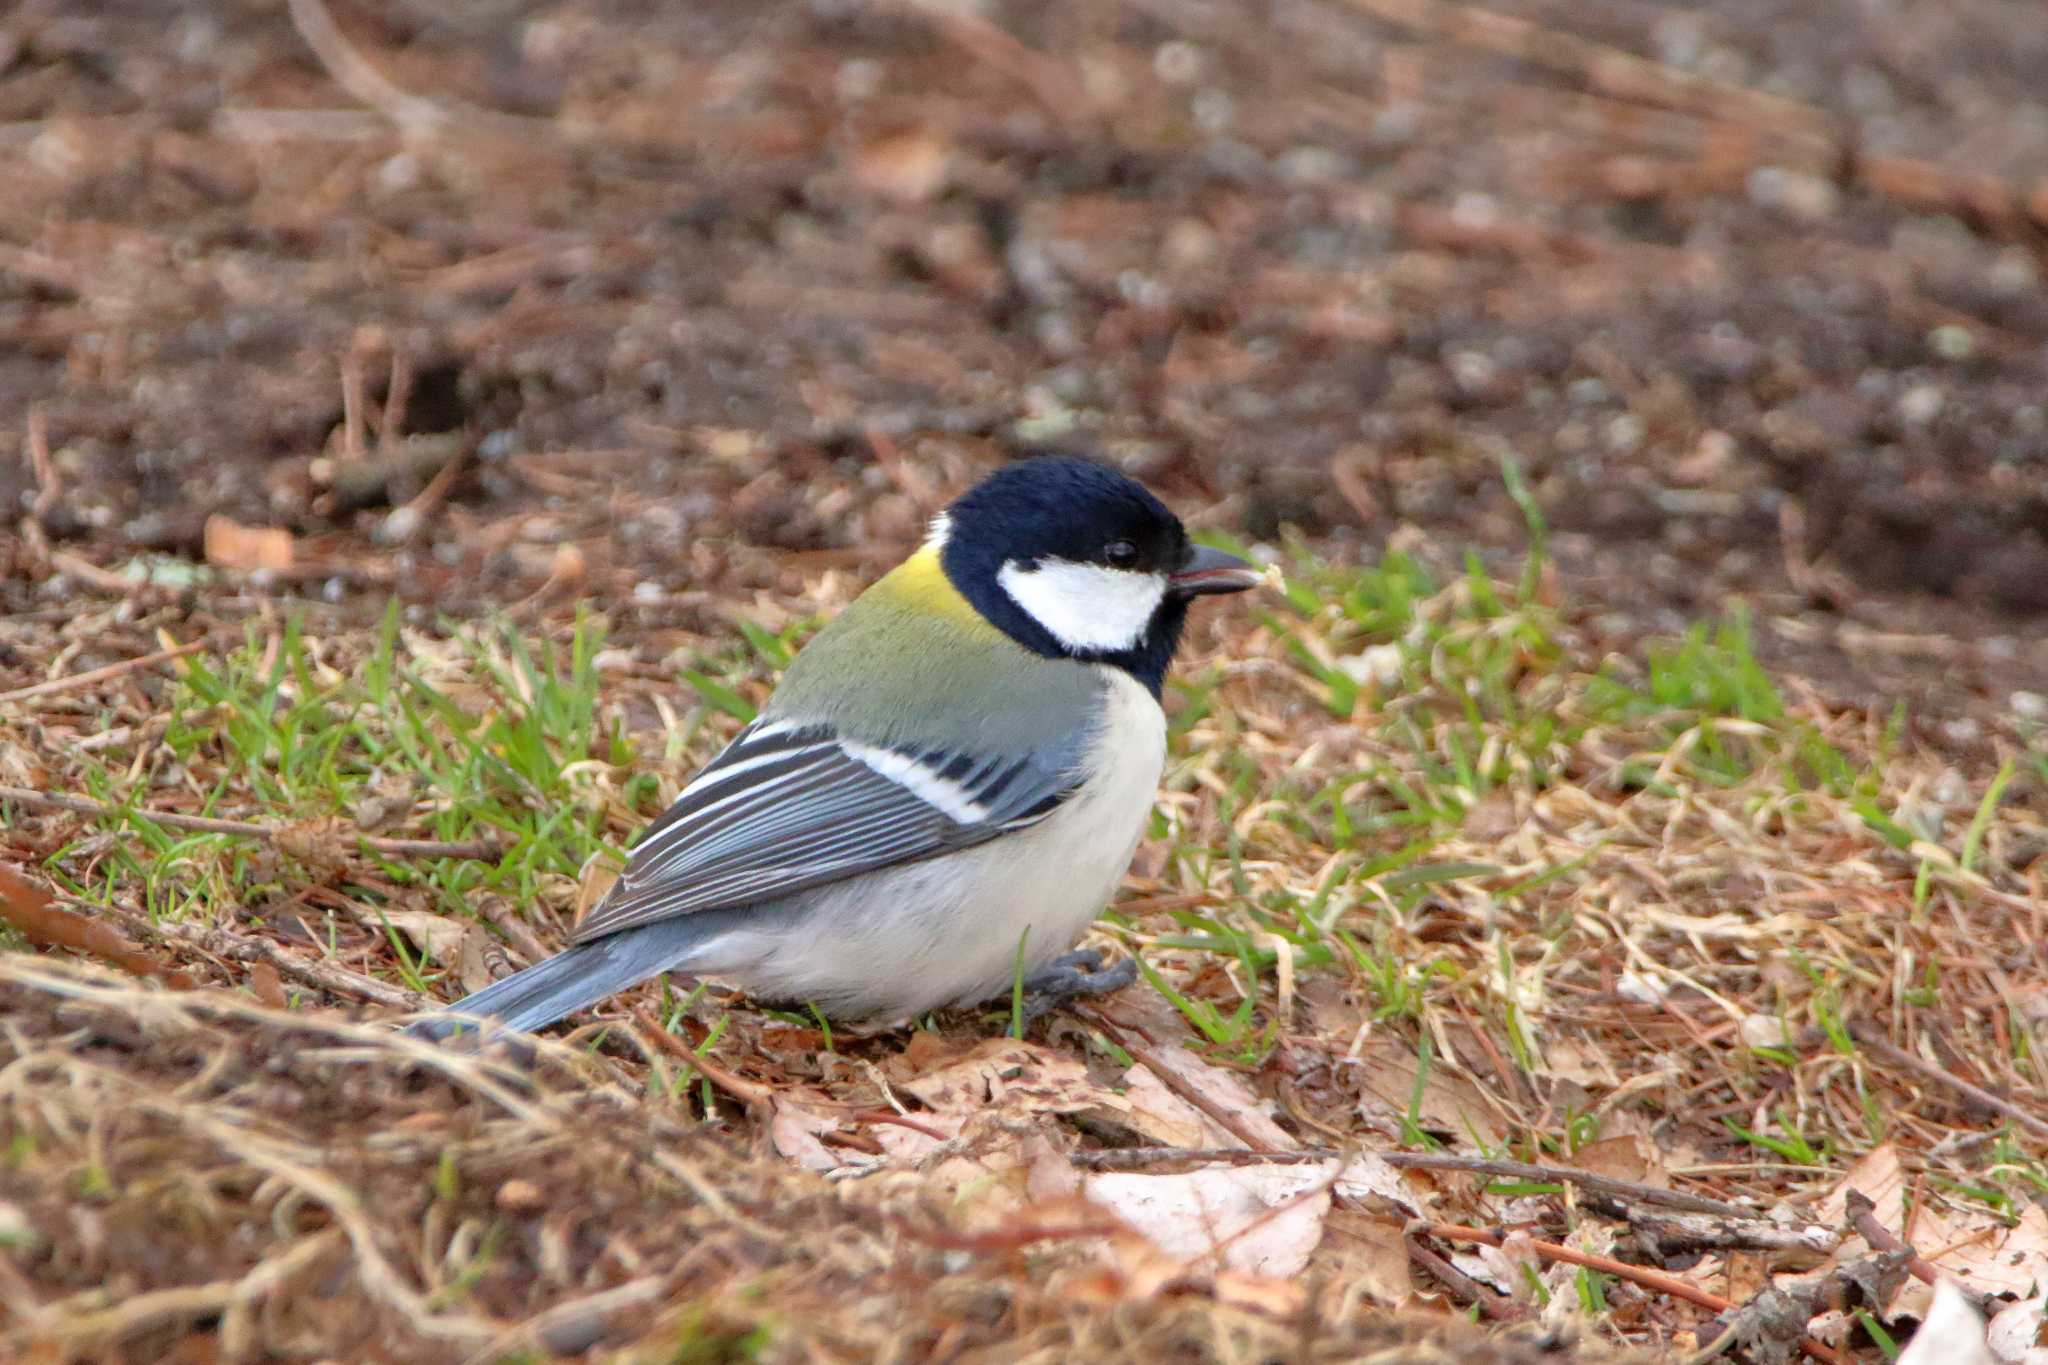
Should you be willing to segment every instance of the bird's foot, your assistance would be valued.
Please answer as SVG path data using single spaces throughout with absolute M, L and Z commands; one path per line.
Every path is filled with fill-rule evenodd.
M 1131 984 L 1139 974 L 1136 957 L 1127 957 L 1105 969 L 1099 953 L 1091 948 L 1067 953 L 1022 979 L 1022 1021 L 1027 1025 L 1055 1008 L 1078 999 L 1110 993 Z

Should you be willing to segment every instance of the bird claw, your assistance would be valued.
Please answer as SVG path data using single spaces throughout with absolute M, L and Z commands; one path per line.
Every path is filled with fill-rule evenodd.
M 1054 1009 L 1078 999 L 1110 993 L 1131 984 L 1139 973 L 1135 957 L 1126 957 L 1105 970 L 1099 953 L 1091 949 L 1082 949 L 1064 955 L 1023 979 L 1022 1023 L 1029 1024 Z

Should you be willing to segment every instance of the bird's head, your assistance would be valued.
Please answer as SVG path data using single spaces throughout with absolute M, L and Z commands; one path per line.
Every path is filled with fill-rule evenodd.
M 1188 605 L 1195 596 L 1246 590 L 1261 580 L 1260 570 L 1238 557 L 1191 543 L 1179 519 L 1145 488 L 1109 466 L 1070 456 L 1042 456 L 1007 465 L 981 482 L 934 519 L 930 538 L 948 580 L 987 620 L 1024 647 L 1042 655 L 1106 663 L 1124 668 L 1157 695 L 1179 639 Z

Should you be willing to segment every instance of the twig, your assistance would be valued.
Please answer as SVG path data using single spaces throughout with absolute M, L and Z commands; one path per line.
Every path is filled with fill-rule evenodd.
M 132 578 L 104 569 L 79 555 L 53 550 L 48 559 L 52 568 L 108 594 L 129 598 L 154 594 L 163 599 L 175 595 L 163 585 L 153 582 L 146 576 Z
M 509 1359 L 531 1349 L 541 1349 L 553 1354 L 579 1354 L 602 1337 L 617 1313 L 665 1296 L 672 1284 L 664 1276 L 645 1276 L 615 1287 L 558 1304 L 511 1328 L 467 1358 L 468 1365 Z
M 1830 140 L 1832 128 L 1828 115 L 1813 105 L 1692 74 L 1607 45 L 1503 13 L 1443 0 L 1346 0 L 1352 8 L 1397 25 L 1583 79 L 1590 87 L 1612 96 L 1755 125 L 1784 134 L 1819 141 Z
M 1421 1153 L 1386 1153 L 1380 1158 L 1397 1169 L 1427 1169 L 1457 1171 L 1530 1181 L 1570 1183 L 1594 1192 L 1675 1209 L 1733 1219 L 1754 1220 L 1759 1216 L 1758 1211 L 1685 1192 L 1599 1175 L 1587 1171 L 1506 1160 Z
M 381 74 L 348 40 L 320 0 L 289 0 L 288 7 L 295 28 L 330 77 L 352 96 L 388 117 L 404 133 L 432 131 L 451 120 L 449 112 L 433 101 L 406 92 Z
M 1128 1027 L 1120 1027 L 1099 1010 L 1085 1008 L 1077 1011 L 1120 1044 L 1127 1053 L 1153 1073 L 1167 1088 L 1209 1117 L 1225 1132 L 1243 1142 L 1252 1152 L 1269 1151 L 1264 1136 L 1248 1129 L 1240 1123 L 1237 1115 L 1190 1084 L 1162 1059 L 1151 1043 L 1137 1041 Z
M 414 538 L 446 499 L 456 480 L 465 467 L 464 450 L 459 447 L 417 495 L 390 513 L 378 529 L 378 538 L 388 543 L 400 543 Z
M 1860 1190 L 1852 1188 L 1845 1193 L 1845 1208 L 1850 1224 L 1873 1250 L 1907 1255 L 1906 1268 L 1914 1277 L 1931 1286 L 1937 1285 L 1946 1279 L 1980 1312 L 1988 1311 L 1984 1297 L 1952 1275 L 1945 1275 L 1929 1260 L 1883 1225 L 1876 1216 L 1874 1202 Z
M 208 124 L 210 133 L 229 140 L 268 143 L 295 140 L 361 142 L 388 135 L 385 121 L 374 113 L 351 109 L 334 110 L 227 107 L 216 110 Z
M 281 1291 L 293 1278 L 346 1242 L 346 1236 L 340 1228 L 330 1227 L 307 1238 L 256 1265 L 236 1283 L 225 1312 L 221 1315 L 219 1332 L 223 1354 L 230 1360 L 249 1358 L 255 1353 L 256 1329 L 253 1322 L 262 1305 Z
M 1858 1042 L 1880 1056 L 1926 1080 L 1944 1084 L 1975 1103 L 2002 1115 L 2039 1135 L 2048 1136 L 2048 1120 L 1914 1055 L 1894 1045 L 1870 1022 L 1858 1019 L 1849 1022 L 1849 1031 Z M 2048 1111 L 2048 1097 L 2033 1097 L 2043 1111 Z
M 593 130 L 581 124 L 502 113 L 450 99 L 433 99 L 406 91 L 379 71 L 345 35 L 321 0 L 287 0 L 294 27 L 325 71 L 344 91 L 387 118 L 403 135 L 430 134 L 452 127 L 507 136 L 554 141 L 587 139 Z
M 366 455 L 365 424 L 365 398 L 363 364 L 366 331 L 360 328 L 341 360 L 340 377 L 343 408 L 343 460 L 353 466 L 360 465 Z M 295 12 L 300 7 L 296 3 L 292 6 Z
M 133 815 L 170 828 L 255 838 L 273 842 L 303 837 L 295 828 L 161 811 L 138 807 L 110 806 L 84 798 L 0 785 L 0 802 L 10 802 L 34 809 L 57 810 L 102 818 Z M 356 837 L 365 848 L 389 857 L 450 858 L 490 861 L 502 856 L 505 848 L 494 840 L 451 841 L 374 837 L 357 833 Z
M 771 1101 L 773 1094 L 772 1087 L 747 1080 L 700 1055 L 660 1025 L 644 1006 L 633 1010 L 633 1016 L 652 1036 L 661 1049 L 745 1104 L 751 1106 Z
M 1548 1260 L 1565 1262 L 1615 1276 L 1720 1313 L 1737 1307 L 1733 1302 L 1665 1273 L 1612 1258 L 1587 1253 L 1555 1243 L 1532 1238 L 1526 1244 Z M 1424 1224 L 1419 1230 L 1448 1241 L 1476 1243 L 1498 1248 L 1504 1244 L 1504 1234 L 1495 1231 L 1450 1224 Z M 1799 1344 L 1808 1355 L 1828 1365 L 1846 1365 L 1842 1357 L 1832 1349 L 1810 1337 L 1801 1337 Z
M 971 59 L 1020 84 L 1055 119 L 1070 119 L 1090 108 L 1084 93 L 1062 66 L 1032 51 L 1000 26 L 963 7 L 912 0 L 902 8 L 923 18 Z
M 1654 1216 L 1612 1196 L 1590 1193 L 1581 1206 L 1596 1214 L 1627 1223 L 1652 1259 L 1666 1260 L 1674 1256 L 1710 1250 L 1754 1250 L 1824 1254 L 1840 1243 L 1842 1234 L 1821 1224 L 1781 1224 L 1756 1216 L 1738 1220 L 1712 1220 L 1703 1215 L 1678 1214 L 1671 1218 Z
M 190 655 L 207 647 L 209 640 L 201 639 L 84 672 L 51 679 L 0 693 L 0 703 L 16 701 L 93 685 L 145 667 Z
M 981 1253 L 1008 1253 L 1040 1241 L 1119 1236 L 1130 1230 L 1122 1221 L 1111 1218 L 1066 1225 L 1021 1223 L 978 1231 L 957 1230 L 946 1227 L 918 1225 L 898 1214 L 884 1211 L 883 1219 L 911 1239 L 940 1249 Z
M 910 1117 L 887 1109 L 868 1108 L 855 1111 L 847 1117 L 853 1121 L 868 1124 L 889 1124 L 907 1129 L 942 1142 L 951 1140 L 943 1131 Z
M 1612 1178 L 1579 1170 L 1503 1160 L 1424 1153 L 1378 1153 L 1376 1158 L 1395 1168 L 1456 1171 L 1530 1181 L 1570 1183 L 1593 1192 L 1684 1211 L 1754 1222 L 1759 1212 L 1685 1192 Z M 1129 1169 L 1178 1162 L 1204 1162 L 1242 1165 L 1322 1161 L 1344 1155 L 1334 1148 L 1308 1148 L 1283 1151 L 1230 1149 L 1151 1148 L 1147 1147 L 1075 1152 L 1070 1160 L 1093 1169 Z
M 1722 1356 L 1734 1345 L 1742 1330 L 1740 1321 L 1731 1321 L 1727 1327 L 1711 1341 L 1685 1359 L 1684 1365 L 1706 1365 Z
M 235 933 L 226 929 L 169 921 L 154 922 L 139 913 L 116 906 L 96 906 L 66 897 L 83 908 L 112 913 L 136 933 L 175 942 L 225 960 L 248 962 L 268 962 L 286 977 L 331 994 L 356 998 L 404 1012 L 421 1012 L 433 1008 L 434 1002 L 419 994 L 329 962 L 306 958 L 267 938 Z
M 1422 1266 L 1448 1287 L 1476 1306 L 1482 1315 L 1497 1321 L 1516 1321 L 1527 1317 L 1527 1310 L 1509 1298 L 1481 1284 L 1424 1244 L 1417 1233 L 1427 1230 L 1427 1224 L 1418 1224 L 1403 1231 L 1403 1245 L 1409 1257 Z
M 27 418 L 27 450 L 39 491 L 30 510 L 30 515 L 39 522 L 44 520 L 63 494 L 62 480 L 51 455 L 48 432 L 47 412 L 40 403 L 30 405 Z
M 187 1285 L 151 1290 L 127 1296 L 114 1306 L 73 1316 L 55 1324 L 50 1336 L 73 1348 L 116 1345 L 168 1325 L 216 1317 L 234 1301 L 238 1281 L 225 1280 L 196 1285 Z
M 413 371 L 410 348 L 394 340 L 391 351 L 386 397 L 379 425 L 378 438 L 380 452 L 399 442 L 413 382 Z

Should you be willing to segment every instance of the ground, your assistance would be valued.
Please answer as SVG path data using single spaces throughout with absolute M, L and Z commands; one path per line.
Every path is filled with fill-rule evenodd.
M 1685 9 L 1537 0 L 1484 10 L 1426 0 L 1076 6 L 239 3 L 24 6 L 0 22 L 0 336 L 0 858 L 10 865 L 0 1069 L 0 1334 L 45 1358 L 724 1358 L 1473 1357 L 1445 1323 L 1392 1323 L 1382 1309 L 1481 1309 L 1500 1352 L 1695 1349 L 1719 1333 L 1714 1305 L 1580 1254 L 1611 1257 L 1743 1305 L 1777 1276 L 1872 1266 L 1845 1191 L 1994 1299 L 2043 1248 L 2048 1169 L 2048 291 L 2048 33 L 2030 7 L 1977 0 L 1892 13 L 1734 0 Z M 1147 480 L 1196 525 L 1275 562 L 1269 589 L 1202 614 L 1169 699 L 1175 752 L 1160 816 L 1100 941 L 1149 967 L 1126 997 L 1004 1042 L 1001 1012 L 853 1039 L 710 992 L 624 998 L 535 1074 L 401 1050 L 377 1024 L 558 945 L 614 855 L 763 696 L 791 647 L 916 539 L 926 516 L 1000 459 L 1048 446 L 1093 450 Z M 1917 1322 L 1925 1294 L 1886 1284 L 1816 1320 L 1819 1349 L 1870 1361 Z M 1171 1202 L 1264 1209 L 1203 1255 L 1101 1230 L 1104 1207 L 1174 1246 Z M 1673 1232 L 1643 1189 L 1687 1192 L 1804 1228 Z M 1394 1151 L 1537 1162 L 1542 1178 L 1370 1166 Z M 1286 1166 L 1171 1156 L 1215 1147 L 1289 1152 Z M 1495 1253 L 1455 1234 L 1475 1225 L 1520 1236 Z

